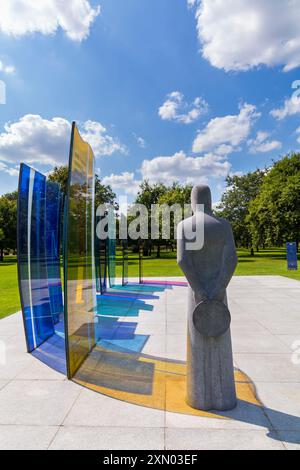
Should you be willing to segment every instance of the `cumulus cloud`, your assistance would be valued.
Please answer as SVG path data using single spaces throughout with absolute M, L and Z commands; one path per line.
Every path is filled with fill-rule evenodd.
M 246 103 L 240 107 L 240 112 L 236 115 L 229 115 L 212 119 L 203 130 L 199 131 L 193 143 L 193 152 L 214 151 L 218 148 L 222 150 L 228 153 L 233 150 L 244 141 L 248 138 L 250 132 L 253 125 L 260 115 L 257 111 L 255 106 Z
M 285 100 L 284 103 L 283 107 L 275 109 L 273 109 L 270 113 L 273 117 L 279 120 L 282 120 L 289 116 L 293 115 L 298 114 L 300 113 L 300 98 L 295 96 Z
M 250 152 L 255 154 L 256 153 L 265 153 L 270 152 L 274 150 L 280 149 L 282 145 L 280 141 L 276 140 L 270 140 L 268 139 L 270 135 L 268 132 L 259 131 L 257 134 L 255 139 L 251 139 L 247 142 L 250 148 Z
M 125 154 L 129 152 L 126 147 L 117 139 L 107 134 L 107 130 L 101 123 L 89 120 L 84 123 L 80 126 L 82 138 L 90 143 L 96 157 L 105 156 L 110 156 L 115 153 L 121 153 Z
M 5 74 L 13 74 L 15 71 L 15 67 L 12 65 L 8 65 L 4 63 L 4 62 L 0 60 L 0 72 L 3 72 Z
M 127 194 L 137 194 L 139 186 L 141 182 L 135 179 L 134 173 L 128 172 L 124 172 L 120 174 L 112 174 L 103 178 L 102 183 L 106 185 L 110 185 L 114 191 L 119 192 L 123 192 Z
M 41 33 L 45 35 L 54 34 L 60 28 L 64 31 L 69 38 L 74 41 L 83 41 L 89 34 L 90 28 L 95 19 L 100 13 L 100 5 L 93 8 L 88 0 L 71 0 L 67 1 L 55 0 L 45 0 L 41 1 L 33 0 L 0 0 L 0 31 L 6 34 L 18 37 L 31 33 Z
M 144 160 L 142 164 L 141 171 L 143 178 L 153 182 L 157 182 L 159 181 L 166 184 L 170 184 L 174 181 L 178 181 L 182 183 L 205 183 L 211 178 L 223 178 L 227 176 L 231 169 L 231 165 L 225 158 L 220 156 L 220 155 L 208 154 L 202 157 L 193 157 L 187 156 L 182 150 L 172 156 L 163 156 L 157 157 L 151 160 Z
M 52 166 L 56 164 L 66 164 L 68 160 L 69 144 L 70 140 L 71 124 L 68 120 L 58 117 L 49 120 L 45 119 L 38 115 L 31 115 L 29 114 L 24 116 L 18 121 L 5 124 L 4 128 L 4 132 L 0 133 L 0 161 L 11 164 L 20 162 L 21 161 L 29 164 L 48 165 Z M 116 140 L 107 134 L 105 129 L 99 122 L 87 121 L 79 127 L 84 139 L 90 143 L 94 150 L 95 156 L 110 155 L 115 152 L 124 150 L 123 146 Z
M 3 172 L 11 176 L 18 176 L 19 172 L 19 169 L 15 167 L 10 168 L 4 163 L 0 161 L 0 172 Z
M 228 0 L 224 1 L 216 0 L 188 0 L 188 7 L 195 6 L 198 36 L 202 46 L 202 56 L 210 62 L 215 67 L 227 70 L 244 71 L 260 65 L 275 66 L 282 66 L 285 72 L 300 66 L 300 32 L 299 28 L 300 18 L 300 2 L 296 0 Z
M 174 121 L 185 124 L 190 124 L 197 120 L 201 115 L 207 111 L 208 106 L 206 102 L 202 97 L 198 97 L 190 104 L 185 101 L 183 94 L 178 91 L 176 91 L 167 95 L 167 99 L 159 109 L 158 113 L 162 120 Z

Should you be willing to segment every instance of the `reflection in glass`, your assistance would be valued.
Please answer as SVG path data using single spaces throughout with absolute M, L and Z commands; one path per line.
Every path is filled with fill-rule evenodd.
M 60 236 L 62 197 L 59 183 L 49 182 L 46 183 L 46 246 L 47 268 L 51 311 L 54 323 L 55 324 L 59 322 L 63 313 L 63 308 L 62 287 L 60 273 Z
M 128 240 L 122 240 L 122 285 L 124 286 L 128 284 Z
M 71 378 L 76 372 L 95 344 L 94 314 L 96 305 L 96 294 L 94 252 L 94 233 L 95 229 L 94 204 L 94 184 L 95 180 L 94 171 L 94 157 L 91 147 L 83 141 L 74 122 L 73 122 L 70 155 L 68 193 L 65 226 L 64 242 L 65 246 L 65 317 L 67 340 L 67 357 L 68 377 Z

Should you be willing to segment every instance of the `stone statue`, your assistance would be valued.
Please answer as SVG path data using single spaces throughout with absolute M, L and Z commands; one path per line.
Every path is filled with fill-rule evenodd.
M 234 408 L 237 403 L 234 376 L 230 327 L 230 315 L 227 305 L 226 289 L 236 268 L 237 258 L 234 240 L 230 224 L 226 220 L 215 217 L 212 212 L 211 193 L 209 187 L 200 185 L 193 188 L 191 197 L 193 216 L 185 220 L 178 225 L 177 260 L 189 283 L 188 301 L 188 340 L 187 363 L 187 402 L 191 407 L 202 410 L 229 410 Z M 192 250 L 187 248 L 190 238 L 185 235 L 192 229 L 194 233 L 203 229 L 204 223 L 204 243 L 201 249 Z M 200 209 L 196 205 L 204 205 L 204 211 Z

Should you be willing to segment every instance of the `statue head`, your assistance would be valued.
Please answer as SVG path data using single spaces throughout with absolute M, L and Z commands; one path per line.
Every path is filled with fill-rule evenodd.
M 191 195 L 191 204 L 194 214 L 197 210 L 197 204 L 201 204 L 204 205 L 204 212 L 208 214 L 212 214 L 212 205 L 211 192 L 209 187 L 205 185 L 198 185 L 193 187 Z

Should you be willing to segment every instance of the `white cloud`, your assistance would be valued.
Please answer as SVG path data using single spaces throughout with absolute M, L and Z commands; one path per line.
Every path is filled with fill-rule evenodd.
M 74 41 L 83 41 L 89 34 L 90 28 L 95 19 L 100 13 L 100 7 L 98 6 L 93 8 L 88 0 L 70 0 L 66 1 L 58 0 L 0 0 L 0 31 L 8 35 L 16 36 L 16 37 L 31 33 L 41 33 L 45 35 L 54 34 L 60 28 L 64 31 L 69 38 Z
M 284 104 L 282 108 L 274 109 L 269 113 L 275 118 L 279 120 L 282 120 L 287 117 L 292 115 L 299 114 L 300 112 L 300 98 L 298 97 L 292 97 L 290 98 L 285 100 Z
M 198 0 L 187 0 L 188 6 L 190 8 L 194 7 L 196 3 Z
M 24 116 L 18 121 L 5 124 L 4 131 L 0 135 L 0 161 L 13 164 L 24 162 L 29 164 L 44 165 L 66 164 L 68 160 L 69 144 L 70 140 L 71 124 L 68 120 L 60 117 L 56 117 L 50 120 L 44 119 L 38 115 L 29 115 Z M 119 151 L 123 151 L 123 146 L 116 140 L 107 134 L 105 128 L 98 122 L 88 121 L 79 126 L 82 137 L 90 143 L 94 150 L 95 156 L 110 155 L 115 152 Z
M 121 153 L 125 154 L 129 152 L 126 147 L 117 139 L 107 134 L 106 128 L 100 123 L 88 120 L 80 126 L 81 130 L 81 134 L 83 139 L 90 143 L 96 157 L 105 156 L 110 156 L 115 153 Z
M 2 72 L 6 74 L 11 74 L 15 73 L 15 68 L 14 66 L 5 64 L 4 62 L 0 60 L 0 72 Z
M 167 99 L 159 109 L 158 113 L 162 120 L 174 121 L 185 124 L 190 124 L 197 120 L 201 115 L 207 111 L 208 106 L 206 102 L 203 98 L 198 97 L 189 105 L 184 99 L 184 95 L 177 91 L 167 94 Z
M 12 167 L 12 168 L 9 167 L 4 163 L 0 161 L 0 172 L 3 172 L 10 175 L 11 176 L 18 176 L 19 172 L 19 168 L 18 170 L 15 166 L 15 168 Z
M 139 186 L 142 181 L 135 180 L 135 176 L 134 173 L 128 172 L 124 172 L 120 174 L 112 174 L 103 178 L 102 183 L 106 185 L 110 185 L 114 191 L 119 192 L 123 192 L 129 194 L 137 194 Z
M 165 156 L 157 157 L 151 160 L 144 160 L 142 164 L 141 171 L 143 178 L 153 182 L 157 182 L 159 181 L 166 184 L 170 184 L 174 181 L 178 181 L 182 183 L 205 183 L 211 178 L 223 178 L 227 176 L 230 171 L 231 165 L 228 161 L 219 155 L 209 154 L 202 157 L 189 157 L 182 150 L 172 156 Z
M 250 148 L 250 152 L 255 154 L 256 153 L 266 153 L 281 148 L 282 146 L 281 142 L 277 140 L 268 140 L 268 137 L 271 135 L 267 132 L 259 131 L 257 134 L 255 139 L 248 140 L 248 144 Z
M 139 136 L 135 133 L 133 133 L 133 136 L 137 143 L 140 148 L 145 149 L 147 145 L 145 139 L 140 136 Z
M 240 107 L 240 111 L 238 115 L 229 115 L 212 119 L 203 130 L 198 132 L 193 144 L 193 152 L 214 151 L 218 148 L 222 150 L 228 149 L 228 154 L 240 144 L 247 139 L 253 125 L 260 115 L 257 111 L 255 106 L 246 103 Z M 224 143 L 227 147 L 223 147 Z
M 296 129 L 296 134 L 298 134 L 299 136 L 297 139 L 297 142 L 300 143 L 300 132 L 300 127 Z
M 300 66 L 300 32 L 299 28 L 300 18 L 300 2 L 296 0 L 204 0 L 193 1 L 188 0 L 188 6 L 197 5 L 196 14 L 198 36 L 202 46 L 202 55 L 214 66 L 222 69 L 244 71 L 260 65 L 275 66 L 283 66 L 284 72 Z

